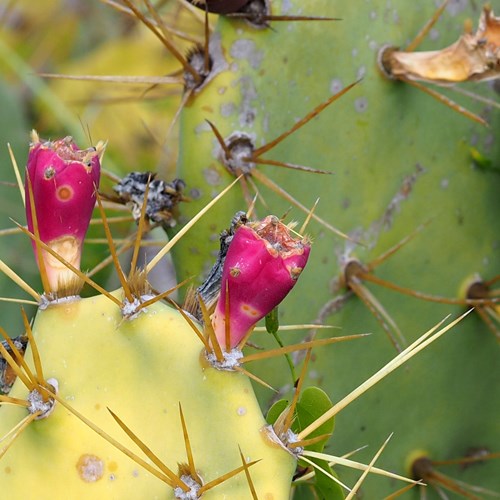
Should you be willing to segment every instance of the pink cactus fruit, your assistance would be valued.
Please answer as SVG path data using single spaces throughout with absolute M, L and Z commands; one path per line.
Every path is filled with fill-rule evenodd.
M 37 134 L 33 131 L 26 171 L 25 192 L 27 222 L 29 231 L 35 233 L 33 210 L 30 193 L 31 189 L 40 239 L 71 264 L 79 269 L 83 242 L 96 200 L 96 191 L 100 177 L 100 156 L 105 148 L 101 142 L 97 147 L 83 150 L 79 149 L 72 139 L 68 137 L 54 141 L 40 141 Z M 75 279 L 75 275 L 47 251 L 41 251 L 51 292 L 56 292 Z M 40 264 L 36 248 L 36 242 L 32 240 L 38 265 Z
M 219 342 L 227 351 L 239 345 L 252 330 L 256 323 L 275 308 L 292 289 L 307 262 L 310 251 L 310 241 L 306 238 L 294 238 L 290 233 L 290 229 L 275 216 L 269 216 L 261 221 L 249 223 L 238 228 L 230 245 L 224 263 L 221 284 L 221 293 L 212 317 L 212 324 Z M 230 346 L 226 345 L 226 295 L 228 291 Z

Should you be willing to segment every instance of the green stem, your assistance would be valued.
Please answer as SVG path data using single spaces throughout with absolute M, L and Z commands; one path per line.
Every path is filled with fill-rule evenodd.
M 295 370 L 295 368 L 293 362 L 289 353 L 285 353 L 284 355 L 289 366 L 292 378 L 292 385 L 294 386 L 297 380 L 297 376 Z M 278 332 L 271 332 L 271 333 L 274 337 L 280 346 L 280 347 L 284 347 L 284 345 L 280 338 L 278 334 Z
M 266 330 L 273 335 L 280 347 L 285 347 L 278 333 L 279 329 L 278 309 L 276 306 L 265 318 Z M 297 380 L 297 376 L 295 370 L 293 362 L 289 353 L 284 354 L 284 355 L 289 366 L 292 378 L 292 385 L 294 386 Z

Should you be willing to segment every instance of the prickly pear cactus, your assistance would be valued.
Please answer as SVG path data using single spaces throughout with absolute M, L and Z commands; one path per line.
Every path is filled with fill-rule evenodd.
M 32 326 L 24 315 L 24 335 L 14 343 L 2 342 L 0 366 L 5 395 L 0 398 L 0 483 L 10 498 L 257 498 L 261 499 L 383 497 L 397 492 L 407 498 L 446 498 L 445 490 L 471 498 L 500 491 L 495 461 L 499 450 L 498 348 L 499 332 L 497 293 L 500 263 L 498 234 L 499 144 L 498 85 L 500 49 L 500 23 L 491 11 L 474 2 L 450 1 L 437 12 L 435 2 L 286 0 L 197 1 L 188 2 L 217 14 L 207 46 L 190 51 L 184 70 L 183 108 L 180 114 L 177 171 L 191 203 L 181 204 L 178 226 L 163 224 L 175 244 L 172 251 L 178 282 L 195 276 L 197 291 L 188 293 L 183 307 L 165 304 L 149 284 L 146 276 L 160 260 L 138 271 L 135 249 L 131 274 L 122 272 L 107 223 L 105 227 L 121 288 L 109 293 L 78 270 L 86 226 L 61 208 L 71 199 L 85 209 L 98 201 L 101 217 L 106 221 L 94 176 L 81 193 L 81 174 L 60 178 L 57 164 L 48 164 L 26 182 L 27 229 L 42 276 L 43 294 L 28 287 L 1 262 L 3 270 L 41 305 Z M 458 89 L 474 92 L 480 101 L 433 84 L 422 66 L 442 63 L 452 51 L 458 58 L 447 74 L 468 63 L 467 77 L 433 83 L 465 81 Z M 418 338 L 449 313 L 455 317 L 472 307 L 476 309 L 432 346 Z M 154 30 L 162 18 L 150 4 L 123 0 L 121 8 Z M 70 140 L 61 140 L 71 156 L 90 176 L 104 145 L 78 155 Z M 149 206 L 134 205 L 140 240 Z M 82 300 L 78 295 L 83 281 L 97 289 L 99 294 Z M 426 482 L 427 487 L 410 483 L 403 490 L 395 481 L 403 476 Z M 210 209 L 188 233 L 185 225 L 210 203 Z M 369 378 L 384 366 L 388 374 L 405 361 L 407 365 L 378 385 L 385 372 Z M 249 334 L 265 315 L 267 332 Z M 325 333 L 324 326 L 342 327 L 342 337 Z M 65 227 L 44 231 L 56 219 Z M 432 19 L 421 39 L 414 37 Z M 393 433 L 388 447 L 375 451 Z M 143 197 L 153 184 L 146 178 Z M 167 47 L 170 37 L 156 34 Z M 339 458 L 358 450 L 351 460 Z M 303 325 L 289 332 L 285 325 Z M 371 332 L 362 339 L 352 334 Z M 49 188 L 38 192 L 37 183 Z

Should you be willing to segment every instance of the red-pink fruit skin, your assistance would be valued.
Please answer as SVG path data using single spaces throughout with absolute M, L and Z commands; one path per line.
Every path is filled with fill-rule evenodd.
M 96 199 L 95 192 L 99 183 L 100 175 L 100 163 L 98 154 L 92 155 L 87 166 L 78 160 L 65 160 L 51 147 L 52 143 L 37 143 L 30 148 L 26 171 L 25 194 L 28 229 L 34 233 L 32 210 L 28 180 L 30 181 L 36 213 L 40 238 L 43 242 L 48 243 L 55 239 L 65 236 L 73 236 L 81 243 L 86 234 Z M 78 151 L 77 146 L 72 142 L 71 147 L 74 151 Z
M 213 318 L 213 322 L 219 342 L 225 346 L 225 332 L 226 286 L 229 293 L 229 309 L 231 348 L 237 346 L 253 326 L 280 303 L 295 285 L 297 276 L 292 277 L 292 270 L 303 269 L 307 262 L 310 251 L 310 245 L 305 245 L 294 254 L 284 257 L 277 251 L 269 249 L 265 241 L 254 232 L 250 227 L 242 226 L 237 231 L 231 243 L 225 260 L 221 283 L 221 294 Z

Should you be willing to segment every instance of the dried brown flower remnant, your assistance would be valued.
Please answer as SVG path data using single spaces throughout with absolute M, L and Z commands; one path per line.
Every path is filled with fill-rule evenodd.
M 496 17 L 490 7 L 484 6 L 480 18 L 476 34 L 466 32 L 453 44 L 443 49 L 434 51 L 412 52 L 402 51 L 392 47 L 385 47 L 380 54 L 380 65 L 385 74 L 394 79 L 422 81 L 440 84 L 450 84 L 468 81 L 482 81 L 500 78 L 500 17 Z

